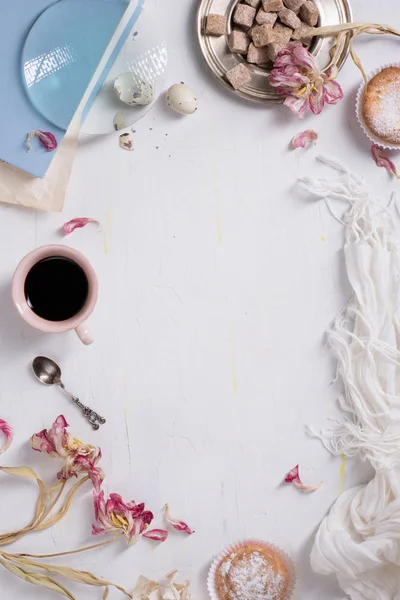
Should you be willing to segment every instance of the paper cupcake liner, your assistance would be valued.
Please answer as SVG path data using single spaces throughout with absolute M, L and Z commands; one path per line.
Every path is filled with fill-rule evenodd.
M 295 589 L 296 581 L 295 567 L 293 562 L 287 554 L 280 548 L 271 543 L 256 539 L 247 539 L 232 544 L 226 547 L 214 557 L 208 574 L 207 587 L 209 594 L 212 600 L 221 600 L 218 595 L 216 588 L 216 577 L 217 569 L 222 560 L 227 557 L 230 553 L 234 552 L 243 547 L 250 544 L 256 544 L 272 550 L 282 559 L 287 569 L 289 577 L 289 586 L 283 600 L 290 600 Z
M 398 144 L 388 143 L 383 140 L 375 135 L 370 130 L 364 120 L 363 115 L 362 106 L 362 102 L 366 86 L 365 85 L 364 80 L 358 90 L 356 100 L 356 113 L 358 121 L 361 127 L 368 138 L 372 142 L 383 148 L 391 150 L 400 150 L 400 143 Z M 390 67 L 400 67 L 400 63 L 391 63 L 382 66 L 374 70 L 367 74 L 367 83 L 376 75 L 384 69 Z

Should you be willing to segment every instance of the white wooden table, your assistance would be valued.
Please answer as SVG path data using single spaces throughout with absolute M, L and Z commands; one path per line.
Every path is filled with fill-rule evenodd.
M 132 548 L 119 544 L 67 559 L 63 563 L 89 570 L 132 589 L 139 573 L 158 578 L 178 567 L 182 579 L 191 578 L 196 598 L 206 600 L 206 575 L 213 553 L 233 541 L 253 535 L 273 542 L 291 553 L 298 567 L 298 600 L 339 600 L 344 597 L 335 582 L 313 574 L 308 561 L 314 532 L 335 499 L 344 489 L 369 479 L 370 469 L 356 460 L 343 464 L 305 434 L 305 423 L 322 428 L 335 413 L 334 402 L 340 388 L 330 385 L 336 368 L 324 342 L 324 332 L 348 298 L 349 288 L 344 271 L 341 228 L 320 204 L 296 188 L 296 175 L 323 172 L 314 159 L 319 152 L 339 158 L 386 198 L 399 185 L 373 163 L 368 144 L 355 119 L 354 102 L 361 75 L 349 59 L 340 76 L 346 99 L 301 123 L 283 107 L 266 108 L 238 101 L 215 82 L 199 55 L 194 29 L 197 0 L 153 0 L 166 29 L 169 54 L 168 84 L 185 81 L 198 93 L 199 110 L 193 117 L 177 118 L 161 100 L 137 127 L 135 152 L 121 151 L 117 135 L 80 143 L 63 215 L 46 214 L 0 205 L 0 415 L 13 425 L 17 436 L 2 465 L 29 464 L 50 480 L 59 467 L 58 462 L 29 450 L 29 435 L 51 425 L 57 415 L 64 412 L 76 437 L 102 446 L 107 491 L 120 493 L 126 500 L 144 501 L 155 514 L 154 525 L 163 526 L 162 506 L 169 501 L 173 514 L 197 529 L 193 536 L 172 532 L 166 543 L 158 545 L 145 539 Z M 68 243 L 87 254 L 100 278 L 100 301 L 91 321 L 97 343 L 84 348 L 73 333 L 53 337 L 34 331 L 21 321 L 10 301 L 10 280 L 18 261 L 32 248 L 54 242 Z M 91 544 L 92 500 L 89 487 L 80 494 L 66 518 L 51 530 L 29 536 L 14 545 L 15 551 L 56 552 Z M 107 425 L 95 434 L 59 390 L 41 387 L 33 378 L 28 365 L 37 354 L 51 355 L 62 364 L 66 385 L 108 418 Z M 0 476 L 0 529 L 5 532 L 28 522 L 36 491 L 30 484 Z M 382 22 L 400 27 L 400 5 L 394 0 L 378 3 L 353 0 L 355 20 Z M 367 70 L 397 59 L 399 41 L 367 38 L 356 44 Z M 46 600 L 54 596 L 0 571 L 0 598 Z M 322 489 L 306 496 L 281 483 L 284 474 L 298 462 L 306 482 L 325 481 Z M 63 239 L 58 231 L 63 222 L 75 216 L 95 216 L 104 224 L 102 233 L 89 227 Z M 287 148 L 293 135 L 311 126 L 321 135 L 317 147 L 296 154 Z M 80 600 L 99 597 L 99 591 L 87 591 L 71 586 Z

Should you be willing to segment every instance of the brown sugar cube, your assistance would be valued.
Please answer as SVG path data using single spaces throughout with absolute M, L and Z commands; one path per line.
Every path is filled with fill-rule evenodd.
M 244 0 L 246 4 L 247 4 L 252 7 L 256 9 L 260 5 L 261 1 L 262 0 Z
M 317 7 L 311 0 L 307 0 L 300 8 L 299 15 L 302 21 L 309 25 L 313 27 L 317 25 L 319 18 L 319 11 Z
M 297 41 L 301 41 L 303 45 L 308 46 L 311 42 L 313 38 L 313 36 L 309 34 L 310 28 L 307 24 L 302 22 L 299 28 L 295 29 L 292 34 L 292 40 Z
M 234 13 L 233 18 L 234 23 L 238 25 L 242 26 L 248 29 L 252 26 L 255 18 L 256 13 L 256 9 L 250 6 L 243 4 L 238 4 Z
M 274 42 L 287 45 L 289 42 L 291 38 L 293 31 L 292 29 L 278 22 L 278 24 L 277 22 L 273 28 L 273 29 L 275 33 L 275 38 Z
M 228 40 L 228 44 L 230 49 L 232 53 L 246 54 L 248 50 L 250 42 L 250 38 L 247 33 L 241 30 L 235 29 L 229 34 Z
M 244 65 L 245 64 L 240 63 L 226 73 L 226 78 L 231 84 L 234 89 L 238 89 L 245 85 L 251 80 L 251 76 L 249 72 Z
M 262 0 L 263 4 L 263 8 L 265 12 L 278 12 L 284 8 L 283 0 Z
M 226 17 L 222 15 L 214 14 L 209 14 L 206 19 L 206 23 L 205 32 L 208 35 L 217 36 L 221 36 L 225 34 L 226 30 Z
M 267 47 L 259 48 L 255 47 L 253 43 L 251 43 L 247 55 L 247 62 L 254 64 L 261 65 L 269 63 L 269 58 L 267 52 Z
M 297 16 L 293 11 L 286 8 L 285 8 L 279 12 L 278 15 L 279 18 L 282 23 L 293 29 L 300 27 L 301 23 L 300 19 Z
M 270 44 L 266 47 L 267 55 L 268 59 L 274 63 L 276 59 L 278 54 L 287 47 L 287 43 L 275 42 Z
M 291 10 L 297 14 L 301 7 L 304 4 L 305 0 L 283 0 L 285 7 Z
M 275 34 L 271 25 L 264 24 L 264 25 L 255 26 L 251 32 L 251 36 L 255 47 L 262 47 L 266 45 L 275 41 Z
M 277 14 L 272 12 L 265 12 L 261 7 L 256 16 L 256 22 L 260 25 L 265 24 L 273 26 L 275 23 L 277 19 Z

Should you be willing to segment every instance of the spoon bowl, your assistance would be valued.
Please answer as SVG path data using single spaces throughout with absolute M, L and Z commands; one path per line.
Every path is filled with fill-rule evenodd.
M 46 385 L 50 385 L 59 384 L 61 380 L 61 375 L 62 375 L 60 367 L 52 360 L 49 358 L 40 356 L 35 358 L 32 364 L 33 371 L 38 380 Z

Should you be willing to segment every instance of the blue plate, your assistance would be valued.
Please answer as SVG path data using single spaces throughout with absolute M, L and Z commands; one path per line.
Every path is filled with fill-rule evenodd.
M 69 127 L 71 121 L 117 27 L 129 4 L 128 0 L 60 0 L 42 13 L 31 29 L 24 45 L 22 58 L 23 68 L 23 77 L 29 98 L 39 113 L 53 124 L 65 130 Z

